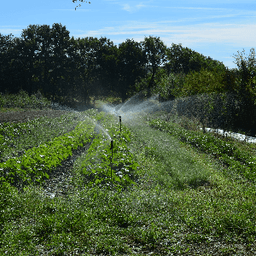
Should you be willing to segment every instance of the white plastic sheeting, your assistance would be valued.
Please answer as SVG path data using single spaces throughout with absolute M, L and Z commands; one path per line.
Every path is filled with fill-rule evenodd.
M 204 129 L 208 132 L 214 132 L 219 134 L 223 136 L 229 136 L 238 140 L 243 141 L 250 143 L 256 143 L 256 137 L 248 136 L 243 134 L 227 131 L 225 131 L 221 129 L 206 128 Z

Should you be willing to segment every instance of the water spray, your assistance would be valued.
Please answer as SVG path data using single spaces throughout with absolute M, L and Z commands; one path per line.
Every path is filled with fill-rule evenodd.
M 119 116 L 120 128 L 120 134 L 121 132 L 121 116 Z

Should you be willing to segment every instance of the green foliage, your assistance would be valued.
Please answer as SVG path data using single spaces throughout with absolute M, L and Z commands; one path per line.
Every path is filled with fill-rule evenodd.
M 119 128 L 112 116 L 106 115 L 102 112 L 95 118 L 99 120 L 103 128 L 100 129 L 98 134 L 94 139 L 84 158 L 82 157 L 80 161 L 78 171 L 81 175 L 81 179 L 82 183 L 89 187 L 94 186 L 114 188 L 121 189 L 121 190 L 129 185 L 134 184 L 135 176 L 138 165 L 126 144 L 130 142 L 130 133 L 127 128 L 123 127 L 122 132 L 117 132 Z M 113 148 L 109 147 L 111 146 L 110 140 L 106 140 L 106 136 L 105 132 L 106 132 L 112 137 L 113 143 Z M 116 125 L 110 125 L 111 123 Z M 102 129 L 106 131 L 100 131 Z
M 172 44 L 170 48 L 169 47 L 167 53 L 168 59 L 168 63 L 166 67 L 169 73 L 183 73 L 187 74 L 194 71 L 194 72 L 198 72 L 202 69 L 206 69 L 210 71 L 213 70 L 217 70 L 221 71 L 225 70 L 225 68 L 224 64 L 218 61 L 214 60 L 209 57 L 204 56 L 201 54 L 186 47 L 182 47 L 182 45 L 180 44 Z
M 90 97 L 108 96 L 115 94 L 124 100 L 131 91 L 133 91 L 135 81 L 144 77 L 147 71 L 146 65 L 150 66 L 154 55 L 157 60 L 159 52 L 155 51 L 161 44 L 161 39 L 155 39 L 156 46 L 145 44 L 145 50 L 143 47 L 144 41 L 139 43 L 129 40 L 123 43 L 118 47 L 111 41 L 105 37 L 97 38 L 90 37 L 84 38 L 70 38 L 69 33 L 65 26 L 56 23 L 51 26 L 47 25 L 29 25 L 22 33 L 21 38 L 17 38 L 7 37 L 0 35 L 1 45 L 0 51 L 3 69 L 2 67 L 0 74 L 1 92 L 7 91 L 11 93 L 16 93 L 22 89 L 31 94 L 36 93 L 39 89 L 49 100 L 77 108 L 78 102 L 88 106 Z M 161 62 L 161 58 L 152 65 L 154 71 Z M 147 61 L 146 54 L 151 56 Z
M 225 72 L 220 72 L 217 70 L 211 70 L 203 69 L 199 71 L 192 71 L 185 75 L 184 73 L 170 73 L 169 75 L 163 70 L 157 74 L 157 80 L 156 84 L 152 90 L 154 94 L 159 94 L 159 95 L 163 101 L 171 100 L 175 98 L 183 97 L 207 93 L 222 93 L 226 91 L 225 86 Z
M 145 37 L 144 41 L 142 44 L 144 53 L 147 59 L 146 66 L 148 70 L 150 73 L 150 78 L 149 82 L 147 86 L 147 97 L 153 96 L 152 95 L 152 91 L 151 93 L 152 88 L 155 84 L 155 77 L 160 67 L 165 64 L 166 60 L 166 54 L 167 48 L 164 44 L 163 41 L 161 41 L 159 37 L 155 37 L 149 36 L 150 37 Z
M 186 97 L 194 95 L 211 94 L 220 94 L 220 97 L 215 97 L 214 104 L 211 110 L 207 112 L 209 124 L 218 127 L 226 129 L 239 130 L 243 130 L 251 135 L 255 135 L 255 123 L 256 117 L 255 104 L 256 100 L 255 85 L 255 53 L 253 47 L 247 57 L 244 51 L 234 56 L 238 69 L 229 70 L 221 63 L 210 58 L 206 58 L 202 55 L 180 45 L 173 45 L 167 50 L 168 62 L 164 67 L 164 72 L 162 69 L 156 76 L 156 83 L 153 88 L 152 92 L 159 95 L 161 100 L 166 101 L 181 97 Z M 137 84 L 137 88 L 144 89 L 149 82 L 149 78 Z M 221 116 L 222 120 L 215 121 L 217 115 Z M 216 116 L 215 111 L 219 112 Z
M 256 91 L 256 63 L 255 50 L 256 49 L 252 48 L 248 56 L 245 56 L 245 51 L 236 53 L 238 55 L 234 55 L 235 59 L 235 63 L 237 64 L 238 69 L 237 74 L 237 78 L 236 82 L 237 82 L 235 94 L 240 106 L 239 111 L 237 114 L 236 122 L 238 126 L 247 130 L 253 130 L 251 131 L 254 135 L 256 132 L 255 128 L 252 129 L 252 127 L 255 127 L 256 121 Z
M 215 90 L 219 90 L 220 74 L 225 72 L 225 66 L 221 63 L 185 47 L 173 44 L 170 48 L 166 47 L 159 37 L 150 36 L 139 42 L 129 39 L 117 46 L 111 41 L 105 37 L 97 38 L 90 37 L 82 38 L 71 38 L 65 26 L 56 23 L 51 26 L 47 25 L 29 25 L 22 33 L 21 38 L 0 35 L 2 61 L 3 67 L 0 74 L 1 92 L 7 90 L 11 93 L 16 93 L 22 89 L 31 94 L 36 93 L 39 89 L 48 99 L 76 108 L 79 104 L 88 105 L 91 97 L 96 97 L 114 95 L 121 97 L 123 102 L 129 96 L 133 95 L 136 89 L 145 90 L 148 97 L 154 93 L 160 91 L 163 99 L 171 99 L 176 97 Z M 183 74 L 189 74 L 182 93 L 180 93 Z M 158 78 L 160 69 L 167 71 L 162 79 Z M 178 85 L 173 89 L 173 79 Z M 175 74 L 175 78 L 170 78 L 171 74 Z M 165 86 L 158 84 L 159 82 Z
M 17 189 L 13 188 L 9 183 L 5 182 L 1 182 L 1 180 L 0 179 L 1 184 L 0 185 L 0 228 L 0 236 L 2 235 L 3 231 L 2 227 L 6 220 L 6 217 L 10 217 L 11 213 L 11 212 L 6 213 L 5 211 L 9 208 L 13 208 L 17 203 L 17 198 L 18 196 Z M 14 218 L 17 216 L 18 210 L 12 212 Z M 0 243 L 1 245 L 1 241 Z
M 5 93 L 7 94 L 1 94 L 0 92 L 0 108 L 18 108 L 25 109 L 27 108 L 32 109 L 30 108 L 39 109 L 45 109 L 50 108 L 51 104 L 51 102 L 42 96 L 40 92 L 39 91 L 33 95 L 29 96 L 27 92 L 26 92 L 22 90 L 18 92 L 20 93 L 15 94 L 11 94 Z
M 221 138 L 217 137 L 210 133 L 203 133 L 196 131 L 191 131 L 184 129 L 182 129 L 179 125 L 161 120 L 152 120 L 150 123 L 151 126 L 163 131 L 167 132 L 179 138 L 183 142 L 187 143 L 200 150 L 201 151 L 211 155 L 220 160 L 228 167 L 228 171 L 238 173 L 247 179 L 254 182 L 256 181 L 256 158 L 247 153 L 243 152 L 238 148 L 235 145 L 232 141 L 226 141 Z
M 145 162 L 143 165 L 145 170 L 150 169 L 145 174 L 148 178 L 151 184 L 148 189 L 153 188 L 156 186 L 163 188 L 183 190 L 189 188 L 195 188 L 209 182 L 209 173 L 206 167 L 194 160 L 194 158 L 189 153 L 181 149 L 177 150 L 179 142 L 168 134 L 153 129 L 149 127 L 138 126 L 133 128 L 136 143 L 135 147 L 140 148 L 141 156 Z M 151 170 L 150 166 L 154 166 L 155 167 Z
M 224 91 L 223 86 L 224 88 L 223 79 L 223 74 L 217 70 L 213 71 L 205 70 L 207 69 L 203 69 L 198 72 L 193 71 L 189 73 L 185 76 L 184 83 L 181 90 L 180 95 L 181 96 L 189 96 L 199 94 L 216 92 L 215 93 L 223 92 Z
M 182 92 L 184 84 L 185 75 L 183 73 L 179 73 L 175 74 L 176 73 L 170 73 L 169 75 L 163 70 L 159 71 L 157 74 L 156 78 L 157 76 L 156 84 L 152 90 L 153 94 L 158 94 L 160 97 L 161 101 L 165 101 L 172 100 L 181 96 L 182 96 Z
M 92 121 L 89 119 L 85 119 L 84 121 L 79 123 L 74 130 L 61 136 L 57 137 L 50 141 L 27 150 L 24 153 L 21 157 L 11 158 L 4 162 L 0 163 L 1 179 L 3 181 L 7 181 L 11 183 L 19 184 L 21 182 L 24 184 L 29 184 L 36 181 L 39 182 L 45 177 L 48 178 L 51 170 L 61 164 L 61 162 L 67 158 L 72 155 L 72 151 L 89 143 L 93 135 L 94 126 L 92 125 Z
M 118 65 L 116 71 L 120 74 L 120 78 L 118 84 L 118 88 L 117 90 L 121 93 L 121 97 L 123 102 L 128 96 L 127 94 L 134 92 L 135 80 L 139 80 L 145 76 L 145 66 L 147 61 L 145 52 L 143 52 L 142 44 L 134 41 L 134 40 L 127 39 L 127 40 L 119 45 L 118 50 Z
M 75 128 L 76 125 L 85 118 L 83 115 L 79 115 L 75 113 L 71 113 L 67 114 L 64 114 L 60 117 L 55 118 L 51 118 L 43 117 L 30 120 L 25 123 L 0 123 L 0 141 L 1 139 L 0 150 L 1 162 L 5 161 L 9 158 L 20 156 L 24 153 L 24 151 L 49 141 L 56 137 L 64 134 Z

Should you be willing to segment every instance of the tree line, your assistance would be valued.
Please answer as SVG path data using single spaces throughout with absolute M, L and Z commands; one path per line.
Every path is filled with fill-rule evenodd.
M 225 66 L 219 62 L 213 60 L 193 51 L 188 52 L 186 61 L 182 52 L 185 48 L 175 45 L 169 48 L 164 45 L 160 38 L 151 36 L 145 37 L 143 41 L 137 42 L 132 39 L 128 39 L 123 43 L 116 45 L 111 41 L 105 37 L 97 38 L 92 37 L 78 38 L 70 37 L 70 32 L 63 25 L 56 23 L 51 26 L 47 25 L 31 25 L 22 31 L 21 37 L 17 38 L 10 35 L 5 36 L 0 34 L 0 66 L 1 64 L 0 76 L 1 92 L 15 93 L 21 90 L 27 91 L 30 94 L 40 91 L 45 96 L 54 101 L 60 101 L 64 103 L 70 103 L 75 99 L 87 102 L 91 96 L 104 95 L 115 95 L 122 98 L 123 101 L 136 91 L 135 85 L 144 79 L 149 78 L 149 82 L 147 86 L 148 94 L 154 86 L 157 74 L 160 69 L 165 69 L 169 72 L 183 72 L 187 73 L 190 70 L 199 70 L 203 67 L 218 66 Z
M 247 56 L 244 50 L 234 55 L 234 62 L 238 68 L 231 69 L 222 66 L 206 65 L 202 65 L 196 69 L 196 64 L 193 64 L 193 68 L 189 67 L 190 62 L 194 63 L 194 58 L 186 58 L 180 67 L 184 70 L 175 71 L 175 67 L 172 62 L 166 65 L 171 65 L 171 72 L 162 72 L 157 76 L 156 85 L 153 90 L 153 94 L 159 94 L 162 100 L 179 99 L 180 104 L 179 113 L 187 115 L 197 117 L 201 122 L 210 127 L 221 128 L 245 133 L 256 136 L 256 58 L 254 47 Z M 184 53 L 188 50 L 176 45 L 177 49 L 182 49 L 183 53 L 183 57 L 188 55 Z
M 221 116 L 227 119 L 229 124 L 242 129 L 255 129 L 256 121 L 256 62 L 254 48 L 247 57 L 244 52 L 239 52 L 234 56 L 234 60 L 237 65 L 237 69 L 228 69 L 222 62 L 203 55 L 179 44 L 173 44 L 167 47 L 159 37 L 149 36 L 139 43 L 130 38 L 118 45 L 105 37 L 98 38 L 92 37 L 76 38 L 72 37 L 66 27 L 58 23 L 51 25 L 30 25 L 23 30 L 20 37 L 0 34 L 0 93 L 16 93 L 21 90 L 25 91 L 31 95 L 39 92 L 50 100 L 74 107 L 79 101 L 87 105 L 91 98 L 96 98 L 100 96 L 113 96 L 120 97 L 123 101 L 141 90 L 147 98 L 154 94 L 159 94 L 160 100 L 164 101 L 183 97 L 206 94 L 214 94 L 222 95 L 219 105 L 223 105 Z M 232 111 L 228 110 L 228 105 L 232 107 Z

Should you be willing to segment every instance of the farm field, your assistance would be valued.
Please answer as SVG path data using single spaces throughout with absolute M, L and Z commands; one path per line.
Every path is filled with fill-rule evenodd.
M 209 133 L 204 133 L 190 120 L 174 117 L 167 117 L 167 113 L 159 112 L 138 117 L 120 124 L 118 117 L 95 109 L 80 112 L 54 111 L 46 115 L 44 110 L 34 112 L 29 120 L 17 117 L 17 111 L 9 121 L 6 113 L 0 125 L 1 156 L 0 167 L 0 255 L 256 255 L 256 236 L 256 145 L 242 142 Z

